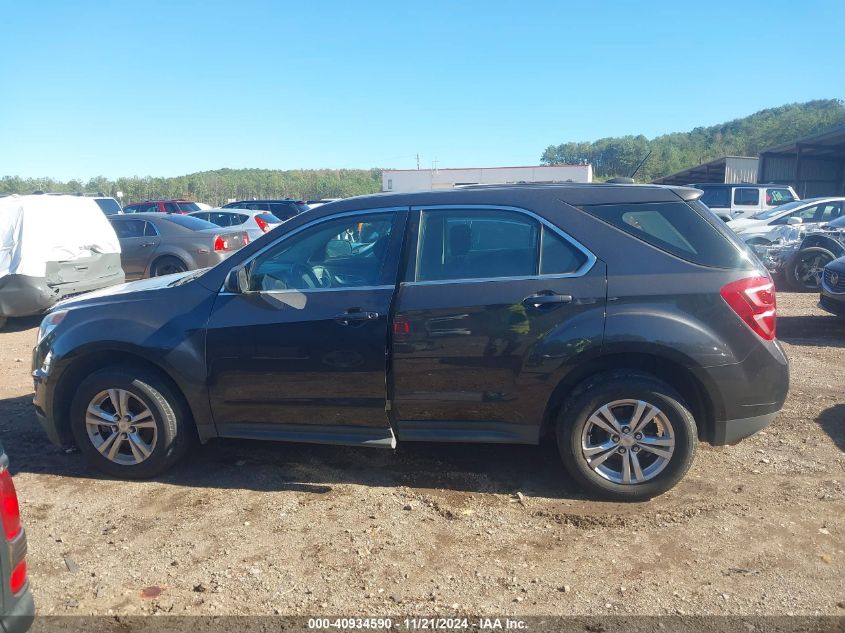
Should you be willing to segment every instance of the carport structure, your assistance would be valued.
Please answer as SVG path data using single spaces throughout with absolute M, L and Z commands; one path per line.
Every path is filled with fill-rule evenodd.
M 758 182 L 792 185 L 801 198 L 837 195 L 845 195 L 845 125 L 818 134 L 764 150 L 760 154 Z
M 654 180 L 654 184 L 675 185 L 683 185 L 703 183 L 729 183 L 733 184 L 748 183 L 753 183 L 757 181 L 758 159 L 754 157 L 730 156 L 725 156 L 677 172 Z

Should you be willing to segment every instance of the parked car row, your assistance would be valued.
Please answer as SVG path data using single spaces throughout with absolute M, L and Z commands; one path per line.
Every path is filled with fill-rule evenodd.
M 765 211 L 793 201 L 799 199 L 792 187 L 780 185 L 761 185 L 746 183 L 738 184 L 700 183 L 688 185 L 705 192 L 700 201 L 708 206 L 717 216 L 726 221 L 748 218 Z

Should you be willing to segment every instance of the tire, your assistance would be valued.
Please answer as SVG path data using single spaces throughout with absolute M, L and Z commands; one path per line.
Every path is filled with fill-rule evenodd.
M 181 260 L 172 256 L 165 256 L 155 261 L 151 269 L 151 276 L 155 277 L 188 271 L 187 265 Z
M 154 477 L 170 468 L 187 450 L 191 437 L 188 427 L 189 417 L 181 400 L 165 380 L 148 370 L 123 366 L 111 366 L 97 371 L 86 378 L 78 387 L 70 409 L 70 427 L 79 449 L 91 466 L 109 475 L 126 479 L 144 479 Z M 111 422 L 104 420 L 118 411 L 113 395 L 121 402 L 121 392 L 127 393 L 125 405 L 139 426 L 134 427 L 128 419 L 118 420 L 112 416 Z M 89 414 L 89 406 L 99 403 L 99 417 Z M 88 424 L 87 419 L 102 421 L 101 425 Z M 118 426 L 121 422 L 129 428 Z
M 794 291 L 805 292 L 818 292 L 820 285 L 820 281 L 814 284 L 810 283 L 805 279 L 807 272 L 801 269 L 807 262 L 807 260 L 811 260 L 811 267 L 823 269 L 825 265 L 837 258 L 830 250 L 820 247 L 810 247 L 801 250 L 794 254 L 787 263 L 784 276 L 788 287 Z
M 695 420 L 680 395 L 668 385 L 652 376 L 633 373 L 599 375 L 576 392 L 560 411 L 556 427 L 559 452 L 569 474 L 588 492 L 602 498 L 620 501 L 640 501 L 649 499 L 670 489 L 682 479 L 693 462 L 697 447 L 698 435 Z M 637 410 L 637 402 L 645 403 L 657 410 L 658 415 L 641 427 L 643 444 L 635 439 L 634 430 L 627 425 Z M 604 405 L 609 405 L 621 431 L 612 435 L 592 421 L 597 417 L 609 428 L 613 428 L 601 414 L 596 415 Z M 673 444 L 669 458 L 656 455 L 652 449 L 668 454 L 670 440 Z M 628 461 L 629 483 L 625 482 L 624 460 Z M 594 453 L 590 459 L 585 454 L 585 446 Z M 642 472 L 636 472 L 635 461 Z M 650 409 L 644 408 L 644 413 L 649 415 Z

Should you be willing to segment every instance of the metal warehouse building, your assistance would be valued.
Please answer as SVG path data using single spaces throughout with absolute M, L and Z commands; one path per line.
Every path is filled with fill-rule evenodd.
M 677 185 L 683 185 L 703 183 L 724 183 L 728 184 L 751 183 L 757 182 L 758 168 L 758 158 L 752 157 L 726 156 L 682 170 L 673 174 L 654 180 L 654 184 Z
M 502 184 L 528 182 L 568 182 L 587 183 L 592 182 L 592 166 L 588 164 L 568 165 L 465 168 L 425 169 L 419 170 L 384 170 L 382 178 L 383 182 L 383 191 L 410 192 L 452 188 L 456 186 L 475 184 Z
M 760 154 L 759 175 L 758 182 L 763 183 L 791 184 L 801 198 L 845 194 L 845 125 L 819 134 L 764 150 Z

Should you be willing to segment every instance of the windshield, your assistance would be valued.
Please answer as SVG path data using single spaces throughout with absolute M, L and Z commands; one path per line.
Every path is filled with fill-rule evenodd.
M 215 224 L 192 216 L 174 215 L 168 215 L 160 219 L 162 219 L 192 230 L 202 230 L 212 228 L 219 228 Z
M 757 219 L 764 220 L 787 213 L 792 210 L 797 209 L 807 204 L 806 200 L 802 201 L 795 201 L 783 204 L 771 209 L 753 215 L 752 218 Z

